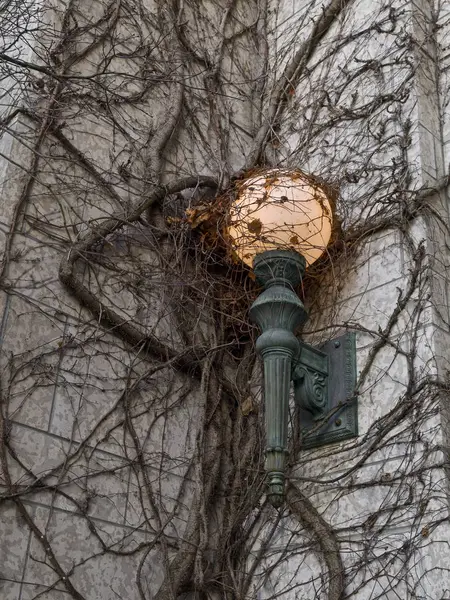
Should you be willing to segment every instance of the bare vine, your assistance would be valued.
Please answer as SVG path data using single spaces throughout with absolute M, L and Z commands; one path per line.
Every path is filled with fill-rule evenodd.
M 446 284 L 448 220 L 445 205 L 449 172 L 417 149 L 435 125 L 435 145 L 446 121 L 445 72 L 438 69 L 447 52 L 445 11 L 441 5 L 418 21 L 419 2 L 379 2 L 376 8 L 358 0 L 297 3 L 267 0 L 82 1 L 45 5 L 5 0 L 0 27 L 0 74 L 3 85 L 0 126 L 2 315 L 0 329 L 0 520 L 6 524 L 1 552 L 0 593 L 1 598 L 132 598 L 137 600 L 313 598 L 392 597 L 443 599 L 448 597 L 448 562 L 426 560 L 428 549 L 447 545 L 447 440 L 443 436 L 448 388 L 444 351 L 449 323 Z M 336 192 L 336 235 L 325 257 L 308 272 L 300 291 L 311 315 L 303 335 L 315 344 L 347 329 L 358 333 L 360 436 L 334 446 L 305 451 L 293 411 L 290 468 L 286 507 L 277 512 L 265 502 L 263 411 L 255 336 L 247 311 L 258 290 L 248 270 L 232 262 L 223 245 L 223 216 L 238 179 L 263 166 L 297 168 L 315 173 Z

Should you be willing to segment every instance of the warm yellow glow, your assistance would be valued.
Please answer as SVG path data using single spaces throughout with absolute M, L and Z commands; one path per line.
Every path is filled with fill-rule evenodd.
M 332 210 L 325 191 L 313 183 L 312 179 L 300 172 L 273 170 L 248 179 L 241 183 L 237 199 L 231 207 L 228 233 L 231 238 L 233 249 L 241 260 L 251 267 L 255 254 L 266 250 L 279 249 L 292 249 L 302 254 L 309 265 L 321 256 L 329 242 L 332 230 Z

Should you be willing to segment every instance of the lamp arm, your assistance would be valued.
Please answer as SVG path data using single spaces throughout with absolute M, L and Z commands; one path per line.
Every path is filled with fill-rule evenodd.
M 307 312 L 294 289 L 301 281 L 306 261 L 300 254 L 292 251 L 273 250 L 258 254 L 254 260 L 254 271 L 258 282 L 265 290 L 257 297 L 250 309 L 250 319 L 259 326 L 261 333 L 256 342 L 256 348 L 263 358 L 266 443 L 266 468 L 268 484 L 268 499 L 273 506 L 279 507 L 284 503 L 285 471 L 287 458 L 289 399 L 292 380 L 294 385 L 294 396 L 298 406 L 302 425 L 302 446 L 306 448 L 344 440 L 356 436 L 358 432 L 355 389 L 356 381 L 356 351 L 354 334 L 348 332 L 315 348 L 298 340 L 293 332 L 307 319 Z
M 256 299 L 250 309 L 250 318 L 259 326 L 261 333 L 256 342 L 256 349 L 262 355 L 264 372 L 264 391 L 266 442 L 266 469 L 268 481 L 268 499 L 273 506 L 280 507 L 284 501 L 285 466 L 288 452 L 287 448 L 289 401 L 289 395 L 291 387 L 293 363 L 299 352 L 299 342 L 294 334 L 295 329 L 307 319 L 307 313 L 302 303 L 292 288 L 300 282 L 305 266 L 305 260 L 300 254 L 289 251 L 275 251 L 263 252 L 255 258 L 254 269 L 257 280 L 265 289 Z
M 264 374 L 265 420 L 266 436 L 266 463 L 265 468 L 267 473 L 268 493 L 269 502 L 276 507 L 280 507 L 284 501 L 285 470 L 288 453 L 288 426 L 289 396 L 291 383 L 293 359 L 298 351 L 298 341 L 293 334 L 288 331 L 280 329 L 272 329 L 263 333 L 257 340 L 257 350 L 262 354 Z

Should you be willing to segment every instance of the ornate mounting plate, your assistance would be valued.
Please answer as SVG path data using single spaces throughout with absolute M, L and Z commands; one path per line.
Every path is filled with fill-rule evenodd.
M 295 398 L 299 408 L 303 448 L 310 448 L 332 443 L 358 436 L 357 407 L 357 400 L 354 394 L 356 379 L 356 360 L 355 333 L 348 332 L 343 335 L 328 342 L 316 349 L 303 343 L 299 359 L 294 369 L 293 375 Z

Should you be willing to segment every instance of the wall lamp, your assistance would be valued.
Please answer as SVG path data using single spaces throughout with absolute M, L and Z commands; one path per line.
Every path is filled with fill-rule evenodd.
M 301 284 L 306 269 L 324 253 L 332 234 L 333 218 L 330 200 L 324 188 L 311 177 L 299 171 L 271 170 L 240 181 L 235 201 L 230 210 L 228 233 L 235 255 L 253 269 L 257 282 L 264 288 L 250 308 L 250 319 L 259 326 L 261 332 L 255 345 L 263 360 L 266 443 L 266 465 L 269 502 L 276 507 L 281 507 L 284 501 L 285 475 L 288 452 L 288 417 L 292 386 L 300 417 L 303 447 L 313 447 L 346 439 L 357 435 L 357 407 L 354 392 L 356 375 L 355 356 L 355 342 L 353 334 L 347 333 L 316 348 L 297 339 L 295 330 L 307 320 L 307 311 L 294 289 Z

